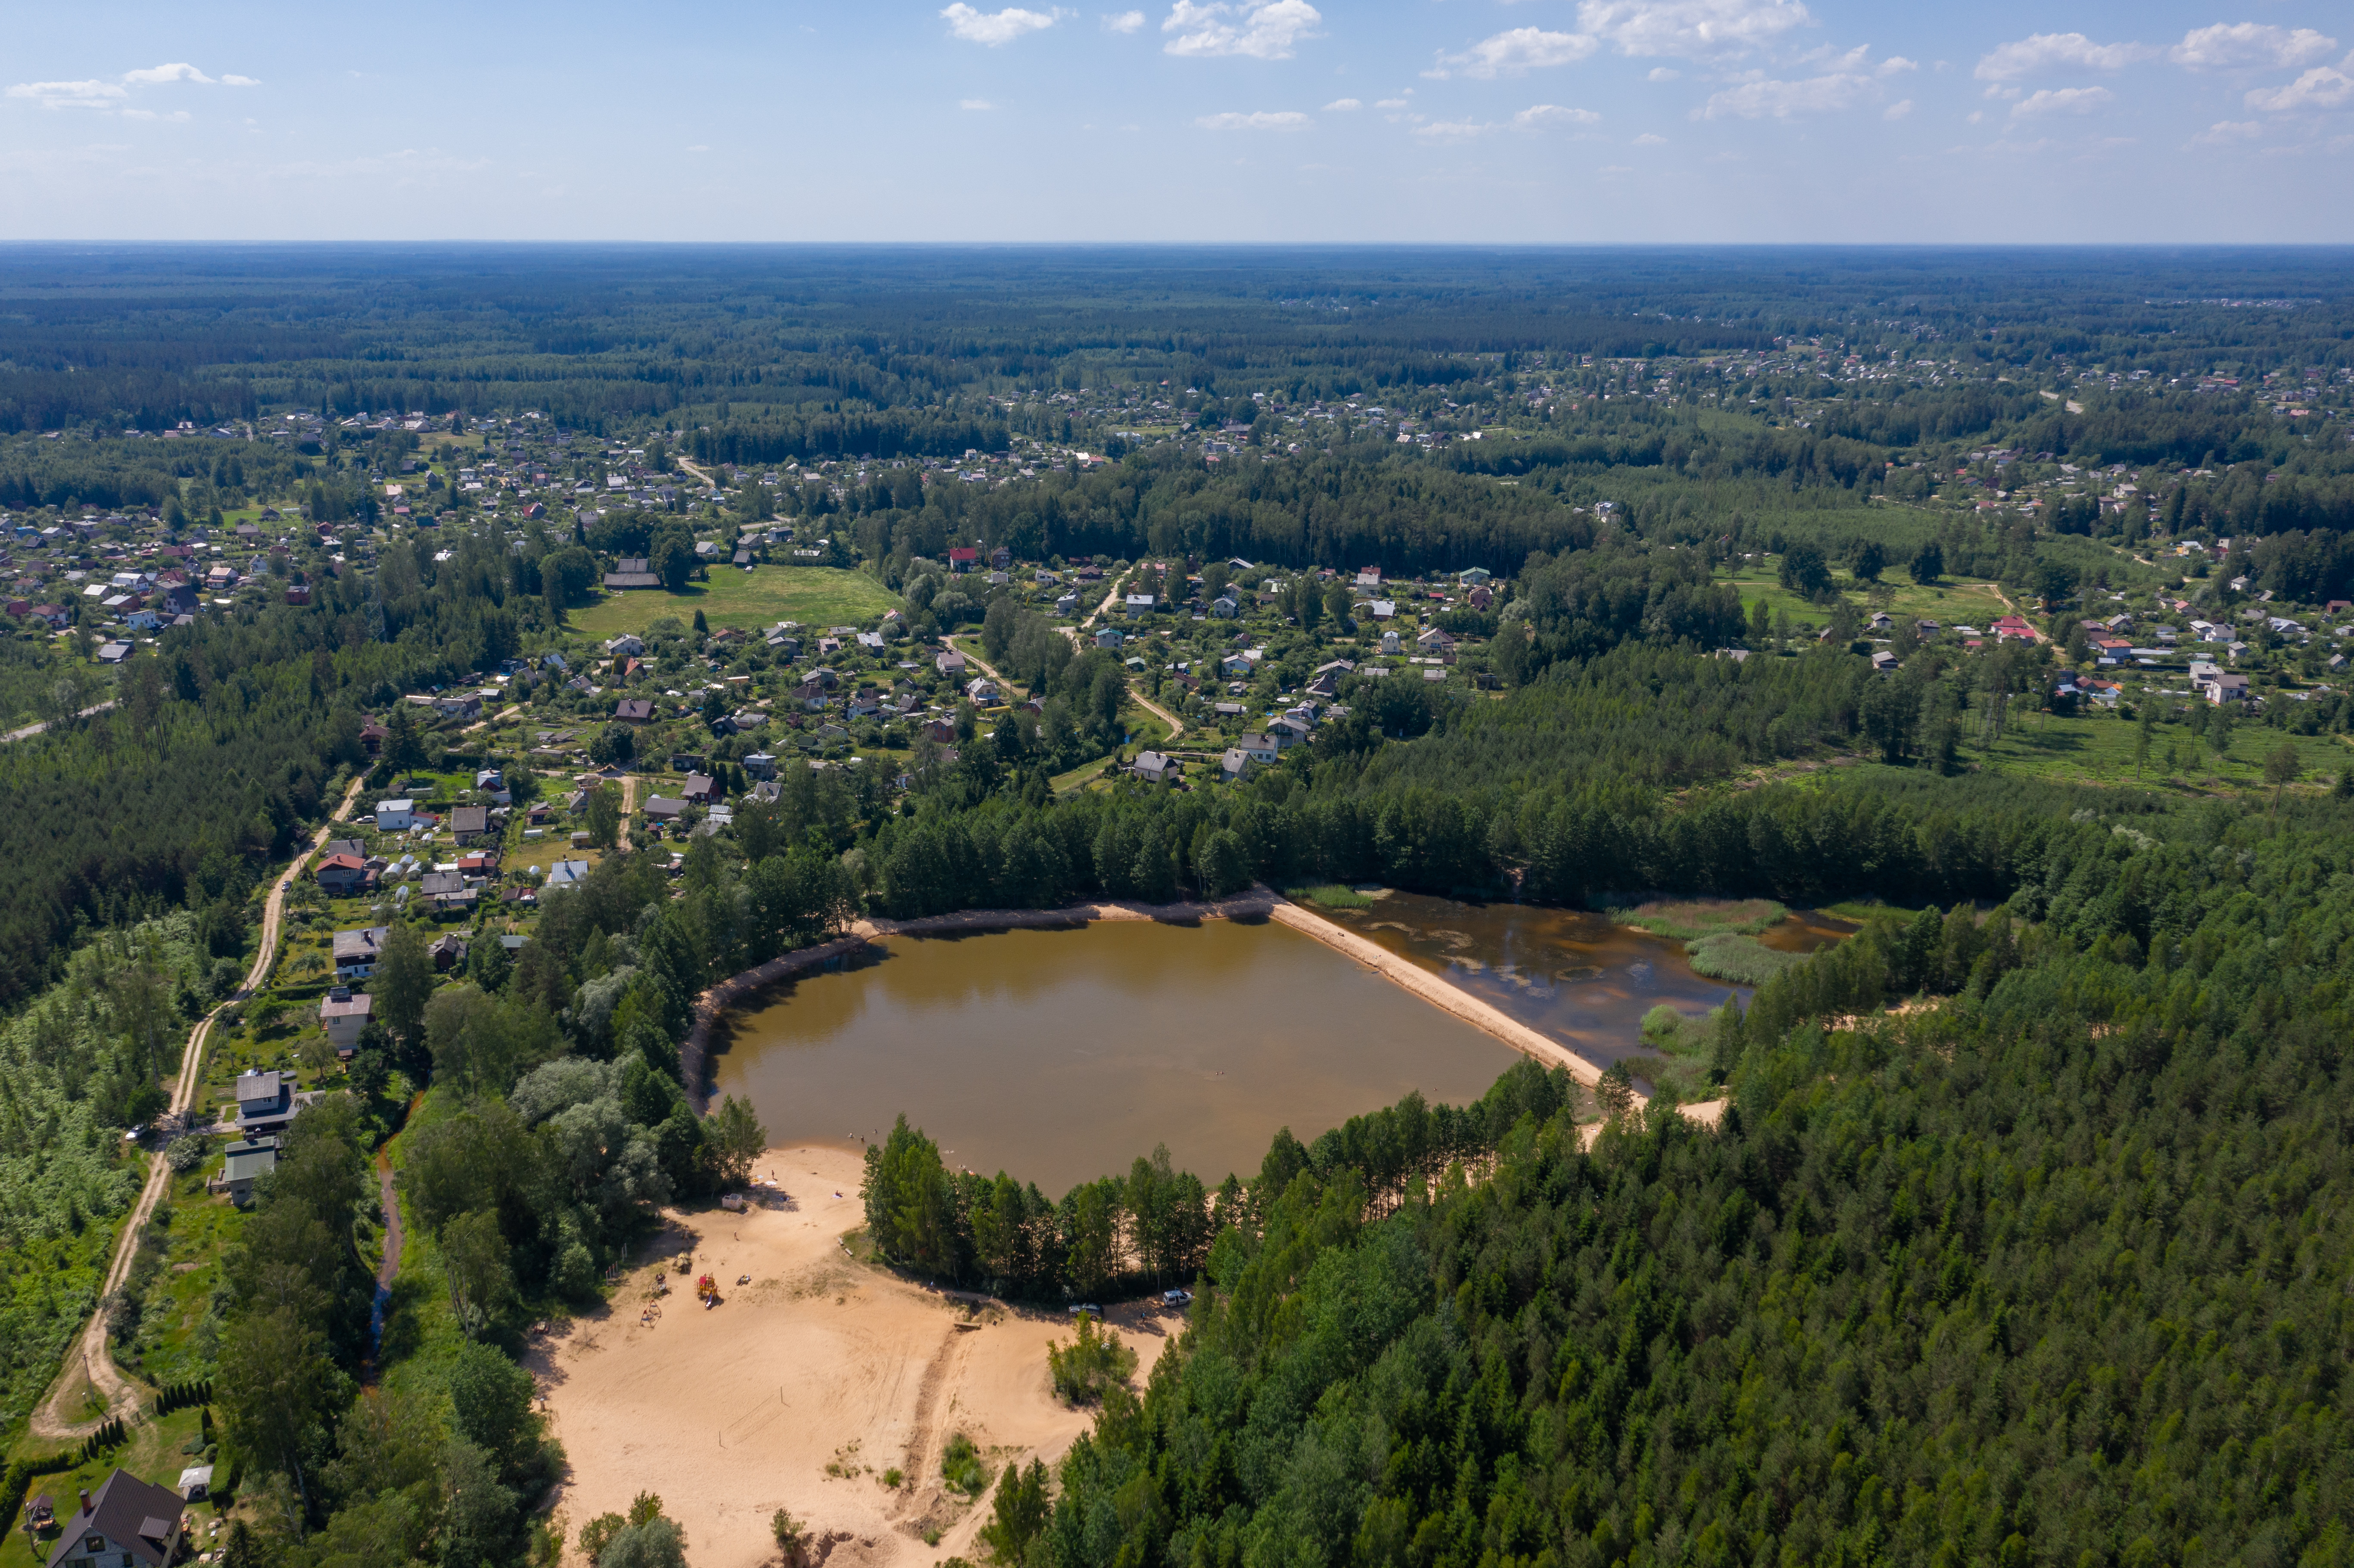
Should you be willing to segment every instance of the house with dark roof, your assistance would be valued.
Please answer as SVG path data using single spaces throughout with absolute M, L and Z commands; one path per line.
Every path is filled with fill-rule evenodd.
M 614 717 L 620 722 L 631 723 L 644 723 L 652 721 L 653 706 L 652 699 L 622 699 L 617 702 Z
M 48 1555 L 47 1568 L 171 1568 L 184 1542 L 184 1503 L 179 1495 L 116 1468 L 95 1491 L 80 1493 L 80 1510 L 67 1521 Z
M 276 1138 L 256 1138 L 234 1142 L 226 1147 L 222 1173 L 207 1184 L 209 1191 L 227 1194 L 236 1206 L 242 1207 L 251 1201 L 257 1181 L 274 1171 L 280 1149 Z
M 617 570 L 602 575 L 604 587 L 612 592 L 661 587 L 661 578 L 650 569 L 649 558 L 642 557 L 626 557 L 616 560 Z
M 461 845 L 472 843 L 486 835 L 489 831 L 488 809 L 482 806 L 459 806 L 451 812 L 451 823 L 457 842 Z
M 339 981 L 366 977 L 371 974 L 380 956 L 381 946 L 388 932 L 388 927 L 336 931 L 332 939 L 336 978 Z
M 237 1124 L 249 1139 L 282 1131 L 301 1108 L 292 1075 L 250 1068 L 236 1078 Z

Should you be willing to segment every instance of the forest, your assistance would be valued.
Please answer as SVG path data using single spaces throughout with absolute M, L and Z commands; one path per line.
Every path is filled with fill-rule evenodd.
M 789 768 L 719 832 L 624 853 L 599 796 L 594 870 L 542 899 L 519 948 L 484 939 L 440 974 L 420 922 L 396 918 L 343 1087 L 303 1115 L 200 1305 L 193 1348 L 246 1509 L 220 1549 L 227 1568 L 552 1568 L 577 1545 L 601 1568 L 680 1568 L 694 1542 L 652 1505 L 566 1542 L 535 1509 L 564 1466 L 518 1357 L 533 1321 L 588 1308 L 665 1205 L 705 1203 L 748 1172 L 766 1137 L 747 1103 L 705 1100 L 682 1046 L 704 989 L 858 920 L 1343 884 L 1571 906 L 1664 894 L 1880 906 L 1853 939 L 1786 969 L 1707 1023 L 1713 1126 L 1523 1065 L 1468 1107 L 1422 1102 L 1278 1136 L 1257 1171 L 1184 1172 L 1156 1150 L 1066 1192 L 957 1171 L 904 1118 L 866 1160 L 866 1237 L 882 1266 L 1036 1305 L 1190 1286 L 1186 1328 L 1052 1469 L 1007 1467 L 987 1543 L 1007 1568 L 1557 1568 L 1727 1562 L 2345 1562 L 2349 1542 L 2348 999 L 2354 966 L 2354 765 L 2286 764 L 2264 788 L 2161 789 L 2139 766 L 2157 745 L 2227 752 L 2234 725 L 2337 753 L 2354 706 L 2322 673 L 2244 717 L 2143 704 L 2133 774 L 2083 787 L 1998 769 L 1990 743 L 2060 705 L 2050 647 L 1892 637 L 1882 673 L 1851 594 L 1974 578 L 2023 601 L 2056 641 L 2102 589 L 2226 584 L 2235 615 L 2354 595 L 2354 461 L 2337 390 L 2354 364 L 2354 296 L 2327 253 L 976 253 L 458 249 L 326 254 L 0 250 L 0 508 L 33 580 L 77 522 L 102 546 L 196 539 L 283 507 L 294 535 L 251 557 L 267 588 L 96 663 L 91 611 L 0 640 L 0 697 L 50 726 L 0 747 L 0 1404 L 18 1457 L 46 1457 L 22 1424 L 91 1311 L 132 1354 L 170 1239 L 155 1225 L 123 1290 L 98 1295 L 181 1044 L 252 959 L 262 890 L 346 793 L 466 750 L 396 705 L 522 660 L 603 658 L 580 623 L 612 558 L 643 551 L 683 587 L 700 535 L 789 522 L 902 606 L 911 668 L 957 629 L 1039 706 L 955 713 L 897 767 Z M 1314 573 L 1492 574 L 1494 603 L 1432 617 L 1479 648 L 1455 681 L 1342 677 L 1315 738 L 1235 784 L 1071 780 L 1132 746 L 1138 695 L 1163 686 L 945 557 L 971 543 L 1187 592 L 1187 566 L 1292 620 L 1278 684 L 1300 686 L 1352 603 Z M 535 413 L 565 496 L 642 466 L 628 500 L 531 515 L 444 491 L 434 526 L 394 523 L 385 482 L 464 444 L 469 421 Z M 790 656 L 727 651 L 700 618 L 647 635 L 709 677 L 782 673 Z M 376 1337 L 381 1155 L 415 1249 Z M 2015 475 L 2144 467 L 2134 488 L 2022 504 Z M 430 430 L 338 424 L 364 410 L 419 412 Z M 2146 557 L 2156 536 L 2212 547 L 2192 567 Z M 364 719 L 398 711 L 389 755 L 368 758 Z

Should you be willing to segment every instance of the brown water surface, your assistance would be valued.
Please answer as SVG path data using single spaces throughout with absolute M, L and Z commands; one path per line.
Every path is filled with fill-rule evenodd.
M 1663 1002 L 1697 1016 L 1737 995 L 1745 1004 L 1752 989 L 1701 977 L 1691 969 L 1682 942 L 1613 924 L 1606 916 L 1574 910 L 1504 904 L 1471 905 L 1421 895 L 1384 892 L 1369 908 L 1319 911 L 1360 935 L 1459 986 L 1599 1065 L 1652 1054 L 1639 1035 L 1642 1015 Z M 1781 951 L 1809 952 L 1832 944 L 1856 927 L 1816 911 L 1795 911 L 1758 938 L 1763 945 Z
M 1073 930 L 1020 930 L 944 938 L 886 938 L 865 961 L 779 986 L 729 1018 L 716 1043 L 715 1093 L 749 1097 L 775 1144 L 880 1138 L 901 1111 L 939 1142 L 949 1164 L 1033 1181 L 1055 1198 L 1079 1181 L 1117 1172 L 1165 1141 L 1176 1164 L 1214 1182 L 1229 1171 L 1255 1172 L 1276 1129 L 1287 1126 L 1304 1139 L 1418 1088 L 1433 1101 L 1470 1102 L 1519 1058 L 1508 1046 L 1416 999 L 1333 950 L 1280 925 L 1210 920 L 1194 927 L 1108 921 Z

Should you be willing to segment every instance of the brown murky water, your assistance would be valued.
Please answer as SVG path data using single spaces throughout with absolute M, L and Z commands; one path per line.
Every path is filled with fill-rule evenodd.
M 1691 969 L 1682 943 L 1613 924 L 1604 916 L 1579 911 L 1501 904 L 1476 906 L 1413 894 L 1389 891 L 1366 909 L 1320 911 L 1334 921 L 1475 994 L 1600 1065 L 1650 1054 L 1639 1037 L 1642 1015 L 1663 1002 L 1692 1015 L 1713 1010 L 1733 995 L 1746 1001 L 1752 989 L 1701 977 Z M 1856 927 L 1816 911 L 1795 911 L 1758 938 L 1762 945 L 1783 951 L 1809 952 L 1832 944 Z
M 1304 1139 L 1418 1088 L 1433 1101 L 1470 1102 L 1518 1057 L 1511 1050 L 1304 936 L 1279 926 L 1211 920 L 1195 927 L 1108 922 L 1077 929 L 887 940 L 869 961 L 785 984 L 732 1019 L 714 1066 L 716 1092 L 750 1097 L 774 1143 L 880 1138 L 901 1111 L 939 1142 L 950 1165 L 1012 1173 L 1057 1197 L 1082 1180 L 1125 1171 L 1133 1158 L 1165 1141 L 1176 1164 L 1211 1181 L 1256 1171 L 1276 1129 L 1287 1126 Z

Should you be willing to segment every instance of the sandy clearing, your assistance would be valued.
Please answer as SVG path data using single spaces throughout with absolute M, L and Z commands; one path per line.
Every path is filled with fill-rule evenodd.
M 851 1262 L 839 1238 L 863 1223 L 860 1153 L 845 1147 L 803 1146 L 769 1151 L 755 1172 L 771 1179 L 753 1210 L 666 1213 L 663 1231 L 639 1248 L 610 1306 L 540 1339 L 527 1358 L 569 1466 L 556 1501 L 575 1537 L 581 1523 L 651 1489 L 685 1528 L 695 1568 L 747 1568 L 778 1559 L 768 1521 L 780 1505 L 832 1542 L 829 1564 L 930 1564 L 956 1552 L 969 1555 L 988 1505 L 957 1499 L 939 1485 L 939 1456 L 952 1433 L 965 1431 L 997 1467 L 1036 1456 L 1052 1464 L 1094 1419 L 1053 1399 L 1046 1374 L 1047 1342 L 1069 1333 L 1065 1315 L 964 1300 Z M 1113 1327 L 1139 1351 L 1141 1379 L 1181 1319 L 1134 1305 L 1112 1309 Z M 658 1266 L 692 1243 L 692 1272 L 654 1299 Z M 719 1282 L 724 1304 L 705 1310 L 693 1298 L 694 1277 L 708 1273 Z M 896 1466 L 911 1484 L 887 1491 L 878 1478 Z M 937 1547 L 922 1542 L 926 1527 L 942 1531 Z M 640 1315 L 651 1302 L 662 1309 L 649 1326 Z

